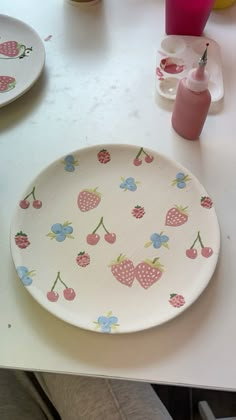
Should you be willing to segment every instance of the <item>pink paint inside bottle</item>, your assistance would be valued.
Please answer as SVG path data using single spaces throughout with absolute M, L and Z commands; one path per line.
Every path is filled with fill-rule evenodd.
M 204 28 L 211 12 L 212 8 L 214 4 L 214 0 L 166 0 L 165 5 L 166 34 L 201 36 L 202 35 Z
M 188 75 L 179 82 L 172 117 L 172 125 L 176 132 L 186 139 L 193 140 L 198 139 L 200 135 L 206 119 L 211 102 L 211 96 L 208 87 L 209 76 L 205 69 L 207 61 L 207 47 L 202 57 L 201 58 L 197 69 L 192 69 Z

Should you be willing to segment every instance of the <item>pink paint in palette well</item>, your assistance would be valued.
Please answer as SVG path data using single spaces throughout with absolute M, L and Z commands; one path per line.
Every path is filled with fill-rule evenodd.
M 172 74 L 177 74 L 183 72 L 183 71 L 185 68 L 184 63 L 182 59 L 174 58 L 166 57 L 168 58 L 163 58 L 160 62 L 160 68 L 167 73 Z

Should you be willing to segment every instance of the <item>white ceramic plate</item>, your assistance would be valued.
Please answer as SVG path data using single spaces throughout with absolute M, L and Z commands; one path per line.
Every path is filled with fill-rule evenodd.
M 206 287 L 214 271 L 219 253 L 219 229 L 216 214 L 210 198 L 200 183 L 186 168 L 153 151 L 134 146 L 116 145 L 107 145 L 82 149 L 59 159 L 43 171 L 29 186 L 21 196 L 11 227 L 11 248 L 14 262 L 22 282 L 34 298 L 46 309 L 56 316 L 76 326 L 99 332 L 125 333 L 146 329 L 160 324 L 177 316 L 194 302 Z
M 39 77 L 43 69 L 45 60 L 45 53 L 44 46 L 40 38 L 32 28 L 19 20 L 5 15 L 0 15 L 0 107 L 6 105 L 19 97 L 29 90 Z

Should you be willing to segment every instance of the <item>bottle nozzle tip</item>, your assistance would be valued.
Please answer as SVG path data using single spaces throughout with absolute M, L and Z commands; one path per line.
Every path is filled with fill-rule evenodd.
M 209 44 L 210 43 L 206 43 L 206 47 L 203 54 L 200 59 L 199 61 L 199 65 L 202 66 L 206 66 L 207 62 L 207 51 Z

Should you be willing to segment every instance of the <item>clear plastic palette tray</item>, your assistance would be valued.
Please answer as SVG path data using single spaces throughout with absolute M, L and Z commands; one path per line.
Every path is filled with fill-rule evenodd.
M 157 53 L 156 72 L 156 87 L 157 91 L 161 96 L 171 100 L 175 100 L 177 88 L 179 80 L 186 76 L 191 69 L 197 67 L 198 62 L 204 51 L 207 42 L 209 43 L 207 69 L 210 77 L 209 82 L 209 89 L 212 98 L 212 102 L 218 102 L 224 95 L 224 91 L 221 60 L 220 47 L 214 40 L 205 37 L 183 36 L 171 35 L 164 38 Z

